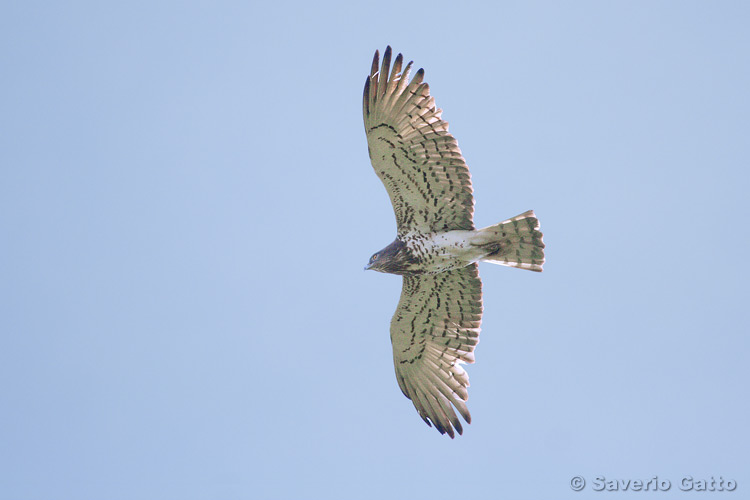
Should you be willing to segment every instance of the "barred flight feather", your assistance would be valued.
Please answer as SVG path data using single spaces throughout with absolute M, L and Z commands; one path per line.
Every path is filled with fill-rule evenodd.
M 454 436 L 454 428 L 460 435 L 463 429 L 455 424 L 457 418 L 452 408 L 455 407 L 466 421 L 470 423 L 470 415 L 465 403 L 468 397 L 469 378 L 459 364 L 474 362 L 473 350 L 479 341 L 478 337 L 482 311 L 480 282 L 477 264 L 434 275 L 405 276 L 401 298 L 391 325 L 391 335 L 397 379 L 404 394 L 410 398 L 423 419 L 430 420 L 440 432 Z

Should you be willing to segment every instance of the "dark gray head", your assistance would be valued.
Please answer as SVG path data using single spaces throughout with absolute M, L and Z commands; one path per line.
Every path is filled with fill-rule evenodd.
M 408 274 L 410 270 L 410 264 L 413 264 L 414 260 L 410 252 L 404 242 L 397 238 L 392 243 L 372 256 L 364 270 L 372 269 L 379 272 L 395 274 Z

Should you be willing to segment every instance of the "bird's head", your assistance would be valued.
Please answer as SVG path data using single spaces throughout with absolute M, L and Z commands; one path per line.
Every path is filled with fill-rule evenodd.
M 373 270 L 385 273 L 398 274 L 403 274 L 408 271 L 409 257 L 409 251 L 405 244 L 397 238 L 393 243 L 372 255 L 367 265 L 365 266 L 365 270 Z
M 379 271 L 379 265 L 385 261 L 385 258 L 382 250 L 377 252 L 371 256 L 367 264 L 364 269 L 367 270 L 374 270 Z

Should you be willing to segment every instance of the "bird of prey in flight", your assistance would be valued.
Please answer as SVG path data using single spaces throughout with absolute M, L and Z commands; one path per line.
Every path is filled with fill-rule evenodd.
M 402 70 L 403 59 L 400 53 L 390 68 L 392 51 L 388 46 L 380 66 L 377 50 L 364 88 L 363 111 L 369 154 L 374 170 L 386 187 L 397 220 L 397 237 L 390 245 L 372 255 L 365 269 L 404 276 L 401 296 L 390 327 L 396 377 L 401 390 L 413 403 L 423 420 L 442 434 L 462 434 L 463 430 L 454 407 L 468 424 L 471 420 L 467 406 L 469 379 L 460 363 L 474 363 L 474 348 L 478 345 L 482 310 L 482 289 L 477 262 L 482 261 L 534 271 L 543 271 L 544 245 L 536 216 L 532 210 L 483 229 L 475 229 L 473 222 L 473 198 L 470 174 L 456 140 L 448 131 L 448 123 L 441 119 L 442 110 L 436 107 L 421 69 L 408 81 L 412 61 Z

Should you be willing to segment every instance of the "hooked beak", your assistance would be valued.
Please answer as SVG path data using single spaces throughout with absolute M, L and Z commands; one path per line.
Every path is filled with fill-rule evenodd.
M 373 264 L 372 263 L 368 263 L 364 268 L 365 271 L 371 269 Z

